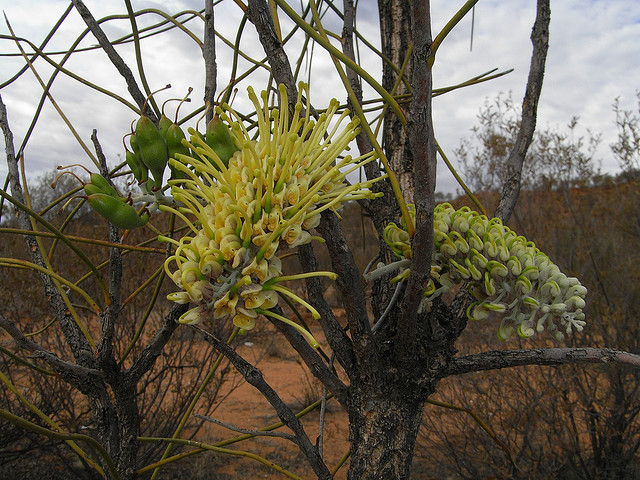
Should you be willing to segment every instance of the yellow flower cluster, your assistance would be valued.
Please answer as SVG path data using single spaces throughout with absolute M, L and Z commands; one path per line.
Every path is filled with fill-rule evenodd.
M 337 116 L 338 103 L 335 99 L 316 121 L 310 117 L 310 105 L 302 103 L 303 94 L 308 93 L 305 85 L 301 83 L 293 115 L 287 111 L 287 95 L 283 85 L 279 88 L 282 110 L 268 107 L 267 92 L 262 92 L 262 103 L 250 87 L 248 91 L 257 113 L 257 139 L 252 138 L 238 114 L 225 104 L 215 112 L 226 125 L 225 134 L 230 136 L 236 151 L 226 161 L 193 129 L 189 130 L 191 155 L 177 154 L 168 163 L 184 177 L 170 180 L 172 197 L 182 205 L 176 208 L 165 206 L 159 207 L 180 216 L 191 229 L 191 234 L 177 241 L 163 238 L 176 244 L 175 253 L 165 262 L 165 269 L 181 290 L 169 295 L 170 300 L 181 303 L 195 303 L 196 307 L 181 316 L 182 323 L 197 323 L 204 319 L 231 316 L 238 327 L 247 330 L 253 328 L 258 314 L 276 315 L 268 310 L 278 303 L 278 294 L 285 295 L 302 304 L 317 318 L 318 314 L 309 304 L 279 283 L 299 276 L 283 276 L 279 252 L 309 242 L 314 238 L 309 231 L 318 225 L 321 211 L 338 209 L 343 201 L 373 197 L 370 181 L 350 185 L 344 181 L 347 174 L 376 159 L 372 153 L 355 159 L 350 156 L 340 157 L 357 134 L 358 118 L 351 120 L 336 134 L 350 113 L 346 110 Z M 336 276 L 329 272 L 315 272 L 310 275 Z
M 504 314 L 498 333 L 499 338 L 507 339 L 516 332 L 524 338 L 546 330 L 557 340 L 561 340 L 574 329 L 581 332 L 585 324 L 583 311 L 587 290 L 575 277 L 568 277 L 542 252 L 531 242 L 509 229 L 497 218 L 490 219 L 466 207 L 456 210 L 448 202 L 437 206 L 434 213 L 435 250 L 430 282 L 425 293 L 425 305 L 454 285 L 464 281 L 469 282 L 471 291 L 477 300 L 467 310 L 468 318 L 475 320 L 486 319 L 491 311 Z M 405 226 L 400 227 L 391 222 L 384 230 L 384 240 L 400 260 L 390 265 L 380 266 L 373 273 L 379 275 L 389 271 L 400 271 L 393 281 L 402 281 L 408 276 L 411 257 L 411 240 Z M 410 212 L 415 218 L 415 209 L 411 205 Z

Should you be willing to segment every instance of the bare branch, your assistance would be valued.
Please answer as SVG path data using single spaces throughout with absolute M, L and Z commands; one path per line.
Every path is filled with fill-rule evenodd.
M 311 443 L 300 421 L 269 384 L 265 381 L 261 371 L 249 363 L 227 344 L 208 332 L 199 327 L 192 325 L 191 327 L 202 335 L 204 339 L 229 359 L 237 371 L 241 373 L 247 382 L 258 390 L 272 406 L 282 421 L 294 432 L 295 442 L 307 459 L 319 479 L 331 479 L 332 477 L 327 467 L 324 463 L 318 451 Z
M 205 5 L 205 15 L 203 56 L 205 65 L 205 85 L 204 98 L 205 104 L 213 105 L 215 101 L 215 94 L 217 87 L 217 69 L 216 60 L 215 41 L 214 18 L 213 0 L 206 0 Z M 207 123 L 213 118 L 213 110 L 211 107 L 207 112 Z
M 60 293 L 49 276 L 40 273 L 40 277 L 45 289 L 45 295 L 60 324 L 61 328 L 77 362 L 86 367 L 93 367 L 95 360 L 91 346 L 70 314 Z M 25 200 L 20 180 L 13 141 L 13 135 L 9 126 L 6 108 L 0 95 L 0 125 L 4 134 L 8 173 L 8 180 L 13 197 L 18 201 L 24 204 Z M 25 235 L 24 237 L 31 255 L 32 262 L 40 266 L 46 266 L 36 239 L 34 235 Z M 28 214 L 19 209 L 17 215 L 21 228 L 25 230 L 33 230 Z
M 14 340 L 20 348 L 30 352 L 35 358 L 39 358 L 43 360 L 66 381 L 83 392 L 88 392 L 92 387 L 95 380 L 101 381 L 103 375 L 100 371 L 88 368 L 64 361 L 53 353 L 26 337 L 15 324 L 14 322 L 0 315 L 0 328 L 4 329 Z
M 625 365 L 640 369 L 640 355 L 606 348 L 549 348 L 547 349 L 536 349 L 496 351 L 486 352 L 454 358 L 443 376 L 459 375 L 459 374 L 529 365 L 558 365 L 592 363 Z
M 501 218 L 504 223 L 508 221 L 514 208 L 520 192 L 522 171 L 525 157 L 533 136 L 536 124 L 537 109 L 542 87 L 549 40 L 549 31 L 550 13 L 549 0 L 537 0 L 537 14 L 531 37 L 533 45 L 533 50 L 525 95 L 523 100 L 521 125 L 513 148 L 507 161 L 504 184 L 499 203 L 494 216 Z
M 112 247 L 110 248 L 109 269 L 109 294 L 111 299 L 111 303 L 107 309 L 100 315 L 101 327 L 101 336 L 98 348 L 98 360 L 105 371 L 115 371 L 116 367 L 116 361 L 113 353 L 114 337 L 114 327 L 120 308 L 120 296 L 122 273 L 122 261 L 120 249 Z M 105 155 L 97 137 L 97 132 L 94 128 L 91 137 L 94 146 L 100 167 L 100 173 L 111 184 Z M 109 238 L 110 242 L 117 243 L 119 242 L 118 228 L 109 222 Z
M 360 201 L 370 215 L 378 232 L 381 232 L 391 219 L 389 214 L 381 214 L 381 204 L 386 211 L 390 210 L 389 206 L 393 204 L 394 195 L 389 181 L 373 183 L 372 191 L 377 192 L 383 192 L 384 196 L 371 201 Z M 344 20 L 342 34 L 343 53 L 356 63 L 353 41 L 355 10 L 353 0 L 344 0 Z M 362 105 L 362 82 L 357 73 L 347 65 L 346 72 L 351 87 L 359 104 Z M 371 152 L 373 148 L 371 141 L 363 129 L 355 138 L 361 155 Z M 372 179 L 380 177 L 382 173 L 377 162 L 370 162 L 364 168 L 367 178 Z M 353 111 L 352 99 L 348 95 L 347 102 L 348 108 Z M 393 118 L 397 120 L 397 116 L 392 112 Z M 372 214 L 375 209 L 376 214 Z
M 298 353 L 314 376 L 323 383 L 340 403 L 342 405 L 346 407 L 348 400 L 348 390 L 346 386 L 327 366 L 319 355 L 297 329 L 267 315 L 267 319 L 283 334 Z M 277 306 L 272 310 L 279 315 L 283 315 L 282 309 Z
M 342 327 L 337 320 L 332 310 L 325 300 L 320 280 L 318 277 L 308 277 L 306 281 L 307 295 L 310 303 L 317 309 L 321 316 L 319 321 L 329 345 L 336 354 L 338 360 L 347 372 L 352 371 L 355 360 L 352 342 Z M 313 272 L 318 271 L 318 264 L 310 244 L 307 244 L 298 246 L 298 252 L 300 261 L 305 272 Z
M 138 86 L 132 71 L 115 49 L 89 10 L 81 0 L 72 0 L 73 4 L 100 45 L 112 63 L 124 79 L 132 97 L 141 109 L 145 103 L 146 97 Z M 151 109 L 147 109 L 146 114 L 153 122 L 157 124 L 157 119 L 154 113 Z
M 343 53 L 355 63 L 355 55 L 353 41 L 353 36 L 355 16 L 355 9 L 353 0 L 344 0 L 344 18 L 342 34 Z M 361 80 L 357 73 L 347 65 L 346 72 L 351 87 L 359 103 L 362 104 L 362 85 Z M 371 142 L 364 131 L 360 131 L 356 139 L 357 144 L 361 155 L 369 152 L 373 150 Z M 371 162 L 365 166 L 368 178 L 374 178 L 379 177 L 381 173 L 377 162 Z M 348 98 L 349 109 L 353 111 L 351 104 L 351 98 Z
M 330 211 L 322 213 L 321 221 L 318 229 L 325 240 L 330 256 L 333 270 L 338 276 L 336 284 L 342 295 L 345 310 L 356 357 L 362 368 L 367 368 L 368 363 L 374 362 L 378 354 L 367 313 L 365 289 L 362 277 L 355 263 L 352 252 L 348 244 L 335 214 Z
M 161 327 L 155 334 L 133 364 L 128 370 L 128 374 L 133 381 L 138 381 L 147 371 L 151 369 L 155 361 L 179 325 L 178 320 L 181 315 L 187 311 L 188 305 L 175 304 L 167 315 Z
M 255 436 L 265 436 L 270 437 L 283 438 L 291 441 L 295 441 L 295 437 L 292 435 L 285 432 L 271 431 L 265 431 L 246 429 L 224 422 L 208 416 L 196 413 L 193 417 L 199 418 L 223 427 L 236 432 L 248 435 Z
M 287 92 L 290 112 L 293 112 L 297 96 L 297 89 L 289 60 L 276 33 L 271 13 L 267 4 L 264 0 L 249 0 L 246 15 L 256 28 L 261 43 L 271 66 L 271 71 L 276 82 L 284 84 Z

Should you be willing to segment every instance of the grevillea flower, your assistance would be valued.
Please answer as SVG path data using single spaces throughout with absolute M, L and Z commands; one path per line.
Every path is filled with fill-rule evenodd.
M 491 312 L 500 313 L 503 318 L 498 330 L 498 337 L 505 340 L 516 333 L 525 338 L 546 330 L 558 341 L 574 330 L 581 331 L 585 324 L 583 311 L 587 290 L 575 277 L 568 277 L 542 252 L 533 243 L 518 235 L 507 227 L 497 218 L 490 219 L 466 207 L 456 210 L 447 202 L 437 206 L 434 213 L 435 250 L 430 282 L 425 293 L 423 308 L 427 308 L 435 298 L 461 282 L 467 282 L 476 301 L 469 306 L 467 314 L 470 319 L 479 320 L 487 318 Z M 369 279 L 390 272 L 399 272 L 392 281 L 402 281 L 408 277 L 411 254 L 410 237 L 404 224 L 399 226 L 392 222 L 384 229 L 384 240 L 400 260 L 388 265 L 381 265 L 369 275 Z M 415 218 L 415 209 L 411 204 L 410 213 Z
M 280 282 L 310 275 L 336 277 L 332 272 L 319 272 L 291 277 L 282 276 L 281 251 L 310 242 L 313 238 L 309 231 L 318 225 L 321 211 L 338 209 L 344 201 L 376 196 L 370 191 L 371 181 L 349 184 L 345 182 L 346 175 L 376 158 L 373 153 L 357 158 L 341 156 L 358 132 L 358 118 L 348 120 L 348 110 L 338 115 L 338 101 L 332 100 L 327 111 L 316 120 L 310 117 L 310 104 L 302 105 L 303 93 L 308 93 L 305 84 L 300 84 L 294 112 L 268 107 L 266 92 L 262 92 L 262 104 L 250 87 L 248 91 L 257 113 L 257 136 L 254 140 L 235 111 L 225 104 L 215 112 L 228 126 L 228 132 L 237 150 L 226 162 L 192 129 L 189 145 L 194 156 L 178 155 L 169 161 L 173 169 L 182 173 L 183 178 L 170 180 L 172 197 L 183 206 L 175 208 L 163 205 L 159 208 L 174 213 L 185 221 L 192 232 L 178 241 L 160 237 L 175 244 L 175 253 L 165 262 L 165 269 L 181 290 L 167 296 L 172 302 L 197 304 L 180 318 L 181 322 L 194 323 L 209 318 L 231 317 L 237 326 L 246 330 L 253 328 L 258 313 L 275 316 L 269 309 L 277 305 L 277 295 L 284 295 L 306 307 L 315 317 L 319 316 L 316 310 Z M 280 105 L 287 106 L 287 95 L 284 86 L 280 86 Z

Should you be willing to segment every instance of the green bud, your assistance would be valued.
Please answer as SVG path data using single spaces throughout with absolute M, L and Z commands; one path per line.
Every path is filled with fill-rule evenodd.
M 159 131 L 162 137 L 166 139 L 168 129 L 173 123 L 163 112 L 159 120 Z
M 104 177 L 97 173 L 91 173 L 90 178 L 90 183 L 99 189 L 101 193 L 104 193 L 108 195 L 114 196 L 118 196 L 117 192 L 114 188 Z M 86 187 L 85 190 L 86 193 Z
M 135 134 L 140 150 L 140 158 L 152 174 L 155 180 L 155 189 L 158 190 L 162 187 L 163 174 L 168 162 L 168 155 L 167 146 L 159 130 L 147 116 L 142 115 L 136 125 Z
M 213 149 L 225 166 L 228 166 L 229 160 L 238 149 L 234 142 L 227 125 L 222 121 L 218 115 L 215 115 L 209 123 L 208 123 L 205 136 L 206 143 Z
M 146 165 L 142 162 L 139 156 L 135 153 L 127 150 L 125 154 L 125 158 L 126 162 L 130 169 L 136 179 L 140 183 L 146 182 L 148 179 L 148 169 Z
M 191 156 L 191 149 L 181 142 L 185 139 L 184 133 L 178 124 L 172 123 L 168 128 L 166 132 L 165 137 L 169 158 L 177 159 L 176 155 L 179 154 L 187 156 Z M 184 173 L 170 164 L 171 174 L 171 178 L 185 178 L 186 176 Z
M 88 202 L 94 210 L 118 228 L 127 229 L 136 228 L 145 225 L 148 221 L 149 217 L 146 213 L 140 217 L 134 207 L 125 202 L 121 199 L 102 193 L 94 193 L 86 197 Z

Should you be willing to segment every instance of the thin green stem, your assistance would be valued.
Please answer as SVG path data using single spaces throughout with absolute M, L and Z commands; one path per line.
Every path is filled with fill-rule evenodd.
M 54 61 L 44 52 L 27 39 L 10 35 L 0 34 L 0 39 L 11 39 L 18 42 L 25 42 L 41 57 L 58 71 L 66 75 L 82 84 L 108 96 L 116 100 L 135 111 L 138 108 L 133 104 L 122 97 L 98 85 L 91 82 L 63 67 L 58 63 Z
M 142 442 L 164 442 L 170 444 L 168 448 L 174 445 L 182 445 L 191 446 L 202 450 L 211 451 L 228 455 L 239 456 L 255 460 L 272 469 L 294 480 L 302 480 L 302 478 L 294 474 L 274 463 L 256 454 L 250 452 L 228 449 L 205 443 L 193 440 L 189 440 L 174 438 L 148 437 L 138 437 L 138 440 Z
M 397 178 L 392 170 L 384 153 L 369 125 L 360 105 L 357 97 L 351 86 L 347 76 L 343 68 L 331 52 L 333 61 L 337 71 L 347 91 L 356 114 L 361 120 L 360 125 L 371 142 L 374 150 L 382 162 L 389 177 L 390 182 L 407 228 L 408 233 L 413 237 L 415 230 L 413 220 L 410 215 Z M 323 29 L 315 7 L 315 2 L 311 0 L 310 4 L 312 8 L 313 15 L 318 27 L 319 32 L 324 33 Z M 385 91 L 384 99 L 388 101 L 387 96 L 394 98 Z M 397 107 L 397 103 L 393 99 L 393 102 Z
M 184 452 L 167 458 L 146 466 L 137 471 L 138 475 L 141 475 L 151 470 L 162 466 L 185 458 L 189 456 L 203 452 L 205 449 L 195 449 L 188 452 Z M 255 437 L 253 435 L 248 433 L 216 443 L 214 446 L 219 447 L 226 446 L 241 442 Z M 317 408 L 321 405 L 322 399 L 319 399 L 306 407 L 295 415 L 298 418 L 303 417 Z M 283 427 L 284 423 L 281 421 L 259 429 L 259 431 L 271 431 Z M 333 398 L 331 394 L 328 394 L 327 399 Z
M 47 370 L 32 363 L 15 354 L 4 347 L 0 346 L 0 352 L 8 356 L 13 359 L 17 362 L 39 373 L 44 375 L 57 377 L 59 374 L 53 371 Z
M 142 55 L 140 45 L 140 39 L 135 15 L 130 0 L 125 0 L 125 5 L 129 16 L 132 29 L 137 67 L 143 87 L 148 97 L 148 101 L 152 106 L 158 117 L 160 117 L 160 110 L 157 105 L 154 98 L 151 95 L 151 89 L 149 86 L 144 70 L 144 66 L 142 60 Z
M 158 270 L 123 302 L 123 306 L 127 305 L 135 296 L 149 285 L 155 278 L 159 277 L 155 288 L 151 298 L 142 317 L 142 319 L 134 335 L 122 356 L 119 362 L 121 366 L 141 336 L 147 321 L 151 314 L 160 292 L 165 276 L 164 268 L 162 265 Z
M 0 409 L 0 417 L 9 422 L 23 429 L 52 438 L 65 441 L 78 441 L 87 443 L 96 450 L 104 460 L 110 473 L 114 480 L 120 480 L 120 476 L 109 454 L 100 443 L 91 437 L 86 435 L 72 433 L 58 432 L 53 431 L 21 418 L 3 409 Z
M 485 216 L 488 216 L 487 212 L 479 200 L 478 200 L 465 183 L 446 156 L 438 143 L 436 142 L 437 151 L 440 155 L 456 180 L 473 202 L 481 211 Z
M 45 423 L 60 433 L 61 429 L 60 426 L 41 410 L 27 399 L 1 371 L 0 373 L 0 381 L 5 384 L 6 388 L 13 392 L 17 396 L 21 403 L 27 407 L 32 412 Z M 104 475 L 103 469 L 87 455 L 85 451 L 77 445 L 77 443 L 72 440 L 66 440 L 66 442 L 81 458 L 102 475 Z
M 435 60 L 435 57 L 437 50 L 445 38 L 462 19 L 473 7 L 479 0 L 468 0 L 447 23 L 433 41 L 431 45 L 430 52 L 427 62 L 429 69 L 431 69 Z
M 24 211 L 33 219 L 55 234 L 55 236 L 63 242 L 88 266 L 92 273 L 96 278 L 105 297 L 105 301 L 109 302 L 109 296 L 108 289 L 104 281 L 101 277 L 96 267 L 84 253 L 80 250 L 63 234 L 54 226 L 30 208 L 20 202 L 12 196 L 0 189 L 0 195 L 11 203 L 17 208 Z
M 185 426 L 187 421 L 190 417 L 197 403 L 219 367 L 224 357 L 224 354 L 219 354 L 204 380 L 198 389 L 190 403 L 173 435 L 171 442 L 166 448 L 160 461 L 165 460 L 173 449 L 173 443 L 177 443 L 181 442 L 178 438 Z M 235 327 L 227 341 L 227 344 L 231 344 L 238 334 L 240 329 Z M 160 472 L 160 465 L 155 468 L 151 480 L 155 480 Z
M 83 141 L 71 123 L 51 95 L 40 76 L 26 54 L 20 43 L 16 39 L 16 44 L 17 46 L 35 77 L 40 84 L 52 104 L 62 119 L 68 127 L 72 134 L 95 165 L 99 168 L 99 163 L 91 151 Z M 5 16 L 10 33 L 12 37 L 17 38 L 11 26 Z
M 285 0 L 275 0 L 280 8 L 301 28 L 332 55 L 336 57 L 357 73 L 373 88 L 381 95 L 392 108 L 397 115 L 403 125 L 406 125 L 406 118 L 395 100 L 366 70 L 346 56 L 346 55 L 331 44 L 326 36 L 326 34 L 322 35 L 315 30 L 306 22 L 287 4 Z M 315 20 L 320 30 L 319 18 Z
M 64 285 L 75 291 L 83 297 L 94 311 L 99 314 L 102 311 L 95 301 L 91 298 L 89 294 L 75 284 L 49 269 L 28 261 L 5 257 L 0 257 L 0 266 L 25 268 L 30 270 L 34 270 L 49 276 Z
M 507 455 L 512 464 L 515 465 L 515 461 L 507 445 L 499 439 L 495 433 L 491 429 L 474 411 L 468 408 L 462 407 L 431 399 L 427 399 L 426 403 L 444 408 L 458 411 L 466 413 L 471 416 L 476 423 L 487 433 L 492 440 L 494 440 Z

